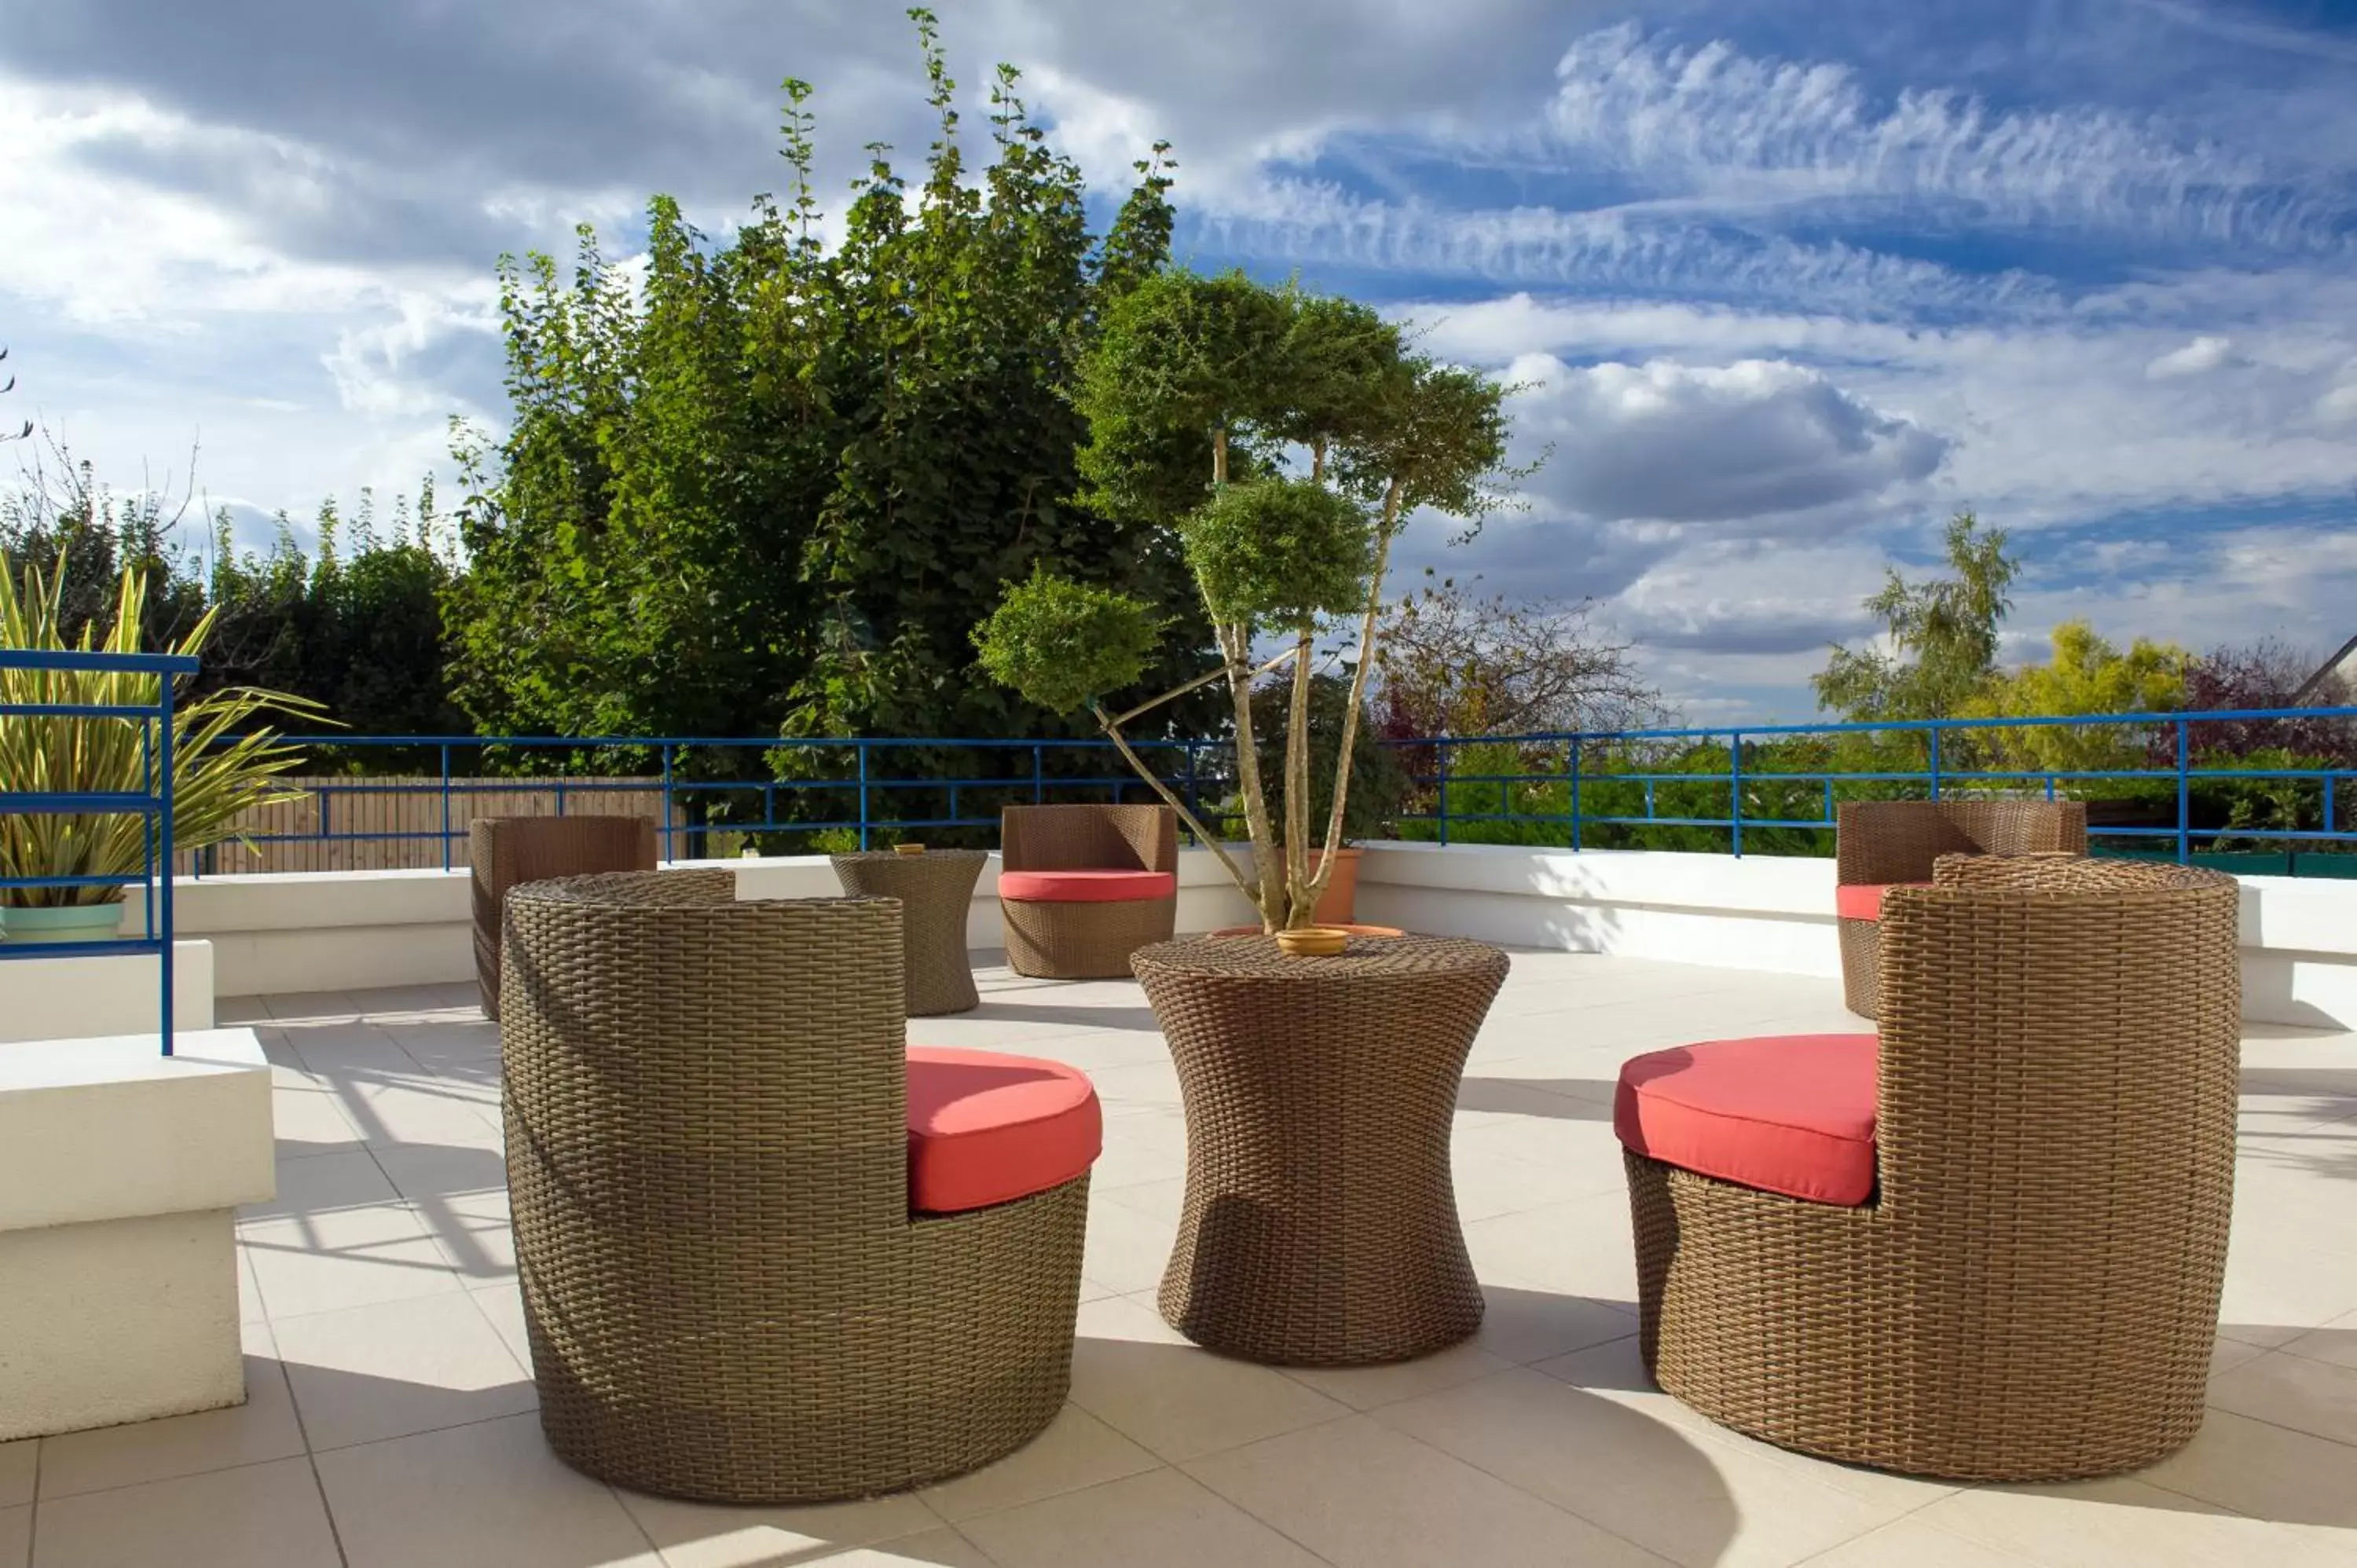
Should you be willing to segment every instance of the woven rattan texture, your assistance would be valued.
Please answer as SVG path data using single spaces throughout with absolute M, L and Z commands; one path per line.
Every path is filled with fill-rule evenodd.
M 718 1501 L 788 1503 L 866 1496 L 967 1471 L 1017 1448 L 1053 1419 L 1068 1390 L 1087 1204 L 1085 1177 L 1030 1198 L 966 1214 L 912 1219 L 908 1210 L 900 908 L 888 899 L 737 902 L 728 871 L 580 878 L 519 888 L 508 897 L 502 1039 L 507 1150 L 520 1281 L 544 1430 L 558 1455 L 590 1474 L 644 1491 Z
M 2086 806 L 2077 801 L 1943 800 L 1862 801 L 1840 803 L 1836 814 L 1836 873 L 1839 885 L 1890 885 L 1930 880 L 1934 863 L 1943 854 L 2087 854 Z M 1875 921 L 1845 919 L 1839 923 L 1846 1006 L 1862 1017 L 1876 1017 L 1878 993 L 1878 927 Z
M 1130 973 L 1130 957 L 1143 946 L 1169 940 L 1176 929 L 1176 893 L 1167 897 L 1132 901 L 1074 903 L 1001 899 L 1009 965 L 1017 973 L 1035 978 L 1067 979 L 1126 978 Z M 1177 814 L 1161 805 L 1069 804 L 1006 807 L 1002 813 L 1002 866 L 1007 871 L 1136 870 L 1175 873 L 1178 865 Z
M 880 852 L 833 855 L 832 862 L 843 889 L 850 896 L 897 898 L 903 907 L 907 1011 L 910 1015 L 934 1015 L 966 1012 L 979 1005 L 967 945 L 967 926 L 974 890 L 987 854 L 970 850 L 931 850 L 916 856 Z
M 1140 950 L 1134 963 L 1178 1066 L 1188 1125 L 1188 1169 L 1180 1230 L 1158 1294 L 1162 1315 L 1195 1342 L 1240 1358 L 1291 1365 L 1348 1365 L 1398 1360 L 1435 1351 L 1475 1332 L 1484 1305 L 1460 1231 L 1451 1177 L 1450 1134 L 1464 1059 L 1509 967 L 1506 953 L 1477 941 L 1420 938 L 1353 940 L 1338 958 L 1286 958 L 1268 938 L 1169 942 Z
M 506 894 L 514 886 L 546 879 L 595 874 L 654 870 L 657 864 L 656 824 L 651 818 L 577 815 L 539 818 L 477 818 L 469 826 L 474 954 L 481 1004 L 488 1018 L 500 1018 L 501 909 Z
M 1831 1207 L 1761 1193 L 1629 1155 L 1645 1357 L 1663 1388 L 1719 1422 L 1772 1443 L 1839 1460 L 1950 1477 L 2024 1481 L 2107 1474 L 2147 1465 L 2188 1442 L 2201 1423 L 2226 1254 L 2237 1105 L 2239 1011 L 2235 883 L 2215 873 L 2122 862 L 1952 856 L 1939 862 L 1937 887 L 1893 889 L 1884 904 L 1877 1198 L 1865 1208 Z

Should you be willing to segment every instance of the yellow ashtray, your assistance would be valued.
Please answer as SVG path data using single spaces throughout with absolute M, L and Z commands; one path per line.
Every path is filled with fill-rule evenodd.
M 1338 928 L 1308 927 L 1276 932 L 1275 940 L 1281 950 L 1288 956 L 1337 956 L 1344 950 L 1350 933 Z
M 905 855 L 920 855 L 926 852 L 923 843 L 904 843 L 894 845 L 895 854 Z

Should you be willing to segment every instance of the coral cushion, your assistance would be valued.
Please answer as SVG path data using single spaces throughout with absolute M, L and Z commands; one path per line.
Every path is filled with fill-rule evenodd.
M 1836 888 L 1836 911 L 1839 918 L 1878 922 L 1883 897 L 1889 886 L 1924 886 L 1932 885 L 1927 881 L 1890 885 L 1843 885 Z
M 1639 1056 L 1621 1069 L 1615 1100 L 1614 1130 L 1625 1147 L 1670 1165 L 1757 1189 L 1835 1205 L 1863 1206 L 1876 1186 L 1877 1035 L 1843 1033 L 1717 1040 Z
M 1029 902 L 1112 902 L 1175 897 L 1177 884 L 1174 873 L 1129 870 L 1071 870 L 1066 871 L 1002 872 L 997 887 L 1002 898 Z
M 907 1112 L 909 1208 L 938 1214 L 979 1208 L 1042 1192 L 1086 1174 L 1102 1148 L 1102 1118 L 1097 1096 L 1085 1074 L 1058 1062 L 990 1052 L 915 1046 L 907 1048 Z

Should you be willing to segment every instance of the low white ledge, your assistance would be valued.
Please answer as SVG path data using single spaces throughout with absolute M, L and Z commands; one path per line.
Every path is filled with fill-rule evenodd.
M 0 1442 L 232 1405 L 244 1400 L 234 1235 L 235 1207 L 274 1195 L 271 1069 L 252 1029 L 191 1031 L 178 1037 L 175 1057 L 161 1056 L 155 1035 L 26 1043 L 0 1052 Z
M 0 1044 L 145 1033 L 152 1050 L 158 1019 L 160 960 L 153 954 L 107 954 L 74 957 L 19 959 L 0 962 Z M 174 1019 L 176 1030 L 209 1030 L 213 1023 L 217 982 L 210 943 L 184 938 L 174 942 Z

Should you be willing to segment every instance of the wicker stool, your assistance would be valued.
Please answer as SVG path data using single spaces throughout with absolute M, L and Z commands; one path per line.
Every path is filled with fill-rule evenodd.
M 508 897 L 502 1030 L 508 1160 L 520 1283 L 544 1434 L 560 1457 L 596 1477 L 650 1492 L 716 1501 L 798 1503 L 869 1496 L 966 1472 L 1012 1451 L 1049 1423 L 1068 1392 L 1087 1203 L 1087 1176 L 988 1208 L 911 1216 L 899 907 L 888 899 L 737 902 L 731 872 L 701 870 L 535 883 Z
M 1935 861 L 1943 854 L 2087 854 L 2086 808 L 2077 801 L 1941 800 L 1844 802 L 1836 810 L 1836 878 L 1840 887 L 1889 886 L 1930 881 Z M 1879 926 L 1876 918 L 1843 917 L 1838 922 L 1846 1006 L 1862 1017 L 1876 1017 L 1879 983 Z
M 2235 1141 L 2240 1030 L 2235 882 L 2217 873 L 2125 862 L 1951 856 L 1937 863 L 1935 886 L 1893 888 L 1885 915 L 1876 1126 L 1878 1189 L 1861 1208 L 1788 1198 L 1626 1154 L 1636 1240 L 1643 1357 L 1663 1388 L 1717 1422 L 1770 1442 L 1828 1458 L 1945 1477 L 2023 1481 L 2102 1475 L 2147 1465 L 2188 1442 L 2201 1423 L 2226 1257 Z
M 981 851 L 950 849 L 907 854 L 889 851 L 839 854 L 830 858 L 844 892 L 854 897 L 898 898 L 903 906 L 907 1010 L 912 1017 L 968 1012 L 980 1005 L 966 941 L 968 918 L 979 874 L 988 856 Z
M 1165 875 L 1171 891 L 1146 898 L 1071 902 L 1000 898 L 1009 966 L 1023 976 L 1067 980 L 1129 977 L 1131 955 L 1142 947 L 1172 938 L 1176 921 L 1177 815 L 1165 805 L 1072 805 L 1007 806 L 1001 816 L 1004 872 L 1140 871 Z
M 543 818 L 477 818 L 469 826 L 474 950 L 481 1004 L 487 1018 L 500 1018 L 501 909 L 505 895 L 515 886 L 551 878 L 604 873 L 653 870 L 657 866 L 656 825 L 651 819 L 615 816 L 565 816 Z

